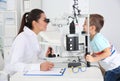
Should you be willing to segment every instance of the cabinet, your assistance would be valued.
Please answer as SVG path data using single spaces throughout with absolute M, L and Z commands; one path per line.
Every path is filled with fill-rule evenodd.
M 18 29 L 19 29 L 22 15 L 26 12 L 27 12 L 34 8 L 41 8 L 41 1 L 43 0 L 7 0 L 7 1 L 5 0 L 4 3 L 6 6 L 7 4 L 6 8 L 3 9 L 1 6 L 0 4 L 0 9 L 1 8 L 0 11 L 0 48 L 3 52 L 5 59 L 6 57 L 9 53 L 10 47 L 11 49 L 12 42 L 13 42 L 15 37 L 16 37 Z M 4 1 L 0 1 L 2 4 L 3 2 Z
M 0 11 L 0 46 L 4 54 L 5 59 L 6 57 L 6 56 L 9 52 L 9 50 L 15 37 L 17 34 L 17 11 L 13 10 L 14 11 L 10 10 L 6 10 L 4 11 Z

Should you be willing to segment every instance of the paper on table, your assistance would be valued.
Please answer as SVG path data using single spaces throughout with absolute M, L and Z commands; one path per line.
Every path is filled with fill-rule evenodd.
M 54 68 L 49 71 L 45 71 L 35 70 L 26 71 L 28 72 L 24 73 L 25 76 L 62 76 L 64 73 L 66 69 L 64 68 Z

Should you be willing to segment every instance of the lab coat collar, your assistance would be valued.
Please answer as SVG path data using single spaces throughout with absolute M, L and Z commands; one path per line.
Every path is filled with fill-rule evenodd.
M 26 26 L 25 26 L 23 30 L 24 30 L 24 33 L 25 31 L 28 35 L 32 35 L 36 37 L 38 36 L 34 33 L 36 32 L 34 32 Z
M 30 37 L 30 41 L 32 42 L 32 48 L 33 46 L 32 50 L 33 48 L 36 52 L 37 49 L 38 53 L 40 53 L 40 48 L 39 43 L 37 37 L 37 36 L 32 30 L 25 26 L 24 29 L 24 33 Z

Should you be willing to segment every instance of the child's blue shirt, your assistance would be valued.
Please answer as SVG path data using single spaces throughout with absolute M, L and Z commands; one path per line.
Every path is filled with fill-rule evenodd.
M 104 49 L 109 48 L 110 48 L 111 52 L 111 55 L 109 57 L 102 59 L 99 61 L 101 65 L 106 71 L 114 69 L 118 67 L 119 65 L 120 67 L 120 56 L 116 51 L 113 45 L 112 46 L 109 42 L 102 34 L 99 33 L 98 32 L 90 42 L 91 48 L 93 52 L 93 53 L 100 54 L 101 54 L 101 51 L 102 53 Z
M 99 33 L 98 32 L 90 42 L 91 47 L 94 53 L 102 52 L 104 49 L 110 47 L 110 43 L 108 41 L 102 34 Z

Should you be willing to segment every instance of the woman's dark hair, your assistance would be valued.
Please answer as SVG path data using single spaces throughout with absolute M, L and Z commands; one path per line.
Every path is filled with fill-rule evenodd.
M 22 32 L 23 32 L 24 25 L 25 26 L 26 26 L 30 29 L 32 30 L 33 26 L 32 28 L 32 21 L 38 21 L 38 20 L 41 16 L 39 15 L 45 12 L 39 9 L 34 9 L 32 10 L 30 11 L 32 12 L 27 12 L 24 14 L 22 19 L 20 28 L 18 34 Z
M 94 25 L 96 28 L 96 32 L 100 32 L 100 31 L 104 24 L 104 19 L 102 15 L 96 14 L 90 14 L 90 26 Z

